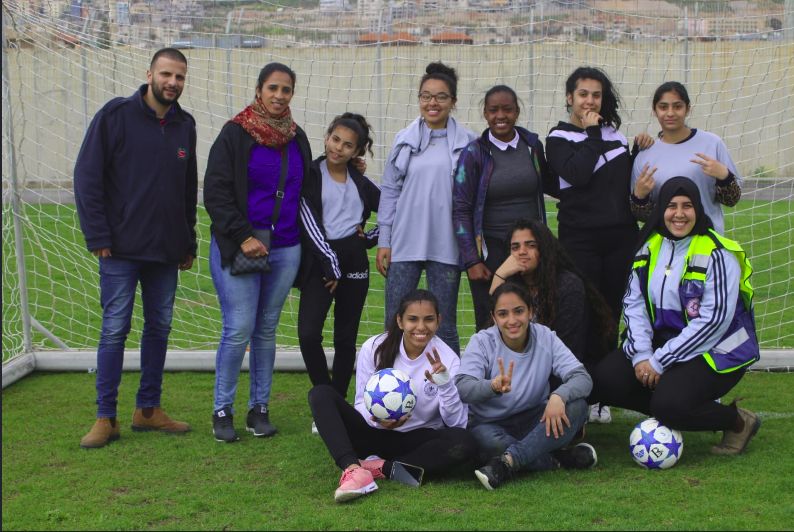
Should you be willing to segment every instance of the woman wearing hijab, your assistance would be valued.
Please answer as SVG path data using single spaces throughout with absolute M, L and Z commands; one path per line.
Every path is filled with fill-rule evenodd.
M 688 178 L 679 176 L 668 180 L 660 189 L 659 200 L 640 234 L 641 244 L 636 254 L 624 301 L 625 339 L 621 348 L 609 354 L 593 371 L 593 400 L 651 415 L 670 428 L 688 431 L 724 431 L 721 443 L 712 447 L 714 454 L 733 455 L 742 453 L 761 425 L 758 415 L 733 403 L 724 405 L 716 401 L 730 391 L 741 379 L 749 366 L 760 359 L 752 303 L 753 291 L 749 281 L 752 269 L 740 245 L 714 231 L 711 219 L 706 215 L 697 186 Z

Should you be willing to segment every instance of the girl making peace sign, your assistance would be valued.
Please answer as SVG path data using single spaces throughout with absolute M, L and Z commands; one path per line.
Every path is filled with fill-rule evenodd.
M 356 368 L 356 389 L 355 406 L 351 406 L 331 385 L 323 384 L 314 387 L 309 393 L 309 402 L 319 434 L 336 463 L 343 471 L 335 497 L 336 502 L 344 502 L 377 490 L 376 479 L 394 478 L 395 463 L 403 463 L 422 468 L 428 474 L 440 473 L 455 465 L 467 462 L 475 454 L 475 444 L 471 434 L 465 430 L 468 417 L 467 407 L 462 403 L 454 382 L 460 362 L 454 351 L 436 336 L 440 323 L 437 298 L 427 290 L 414 290 L 402 299 L 386 333 L 375 336 L 366 341 L 359 351 Z M 375 372 L 387 368 L 397 368 L 411 377 L 412 388 L 417 398 L 415 409 L 410 414 L 398 420 L 381 421 L 373 418 L 364 405 L 364 392 L 367 381 Z
M 479 446 L 481 459 L 488 462 L 474 474 L 489 491 L 512 478 L 518 471 L 544 471 L 559 468 L 586 469 L 595 466 L 597 458 L 594 448 L 585 442 L 564 450 L 587 419 L 588 409 L 585 399 L 591 391 L 592 382 L 584 367 L 549 328 L 530 321 L 529 297 L 524 287 L 511 283 L 505 283 L 494 290 L 491 301 L 491 312 L 495 325 L 477 333 L 472 337 L 462 357 L 459 372 L 455 381 L 462 400 L 469 404 L 470 418 L 469 428 Z M 553 373 L 563 384 L 550 391 L 549 378 Z

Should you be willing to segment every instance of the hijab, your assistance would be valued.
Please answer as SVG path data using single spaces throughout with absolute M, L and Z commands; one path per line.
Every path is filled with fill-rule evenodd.
M 647 221 L 640 232 L 639 247 L 643 245 L 653 233 L 657 232 L 664 237 L 673 240 L 680 240 L 689 236 L 707 234 L 709 230 L 713 228 L 712 220 L 704 211 L 700 194 L 696 184 L 687 177 L 678 176 L 670 179 L 661 186 L 655 205 Z M 664 221 L 664 214 L 670 201 L 676 196 L 687 196 L 694 206 L 696 221 L 692 231 L 684 237 L 675 237 L 667 228 Z

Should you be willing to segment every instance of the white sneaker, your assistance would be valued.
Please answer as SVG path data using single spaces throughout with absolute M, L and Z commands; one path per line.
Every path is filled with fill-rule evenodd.
M 312 421 L 311 428 L 311 434 L 313 435 L 317 435 L 319 434 L 318 430 L 314 421 Z
M 604 424 L 611 423 L 612 420 L 610 408 L 607 406 L 603 406 L 598 403 L 595 404 L 591 405 L 590 409 L 589 418 L 589 422 L 594 423 L 599 423 Z

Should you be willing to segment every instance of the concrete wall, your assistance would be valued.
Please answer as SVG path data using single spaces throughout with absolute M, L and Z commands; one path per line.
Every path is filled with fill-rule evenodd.
M 656 86 L 665 80 L 685 81 L 694 103 L 689 125 L 714 132 L 723 137 L 744 176 L 763 165 L 781 176 L 794 176 L 794 96 L 794 45 L 780 41 L 726 42 L 650 42 L 630 44 L 547 42 L 532 44 L 489 46 L 440 46 L 336 48 L 289 48 L 242 50 L 185 50 L 189 60 L 188 84 L 180 103 L 196 117 L 199 128 L 199 171 L 203 173 L 210 145 L 225 121 L 251 100 L 259 69 L 272 59 L 292 65 L 299 78 L 292 106 L 296 120 L 308 131 L 315 153 L 321 153 L 324 128 L 335 115 L 347 110 L 365 113 L 377 132 L 376 160 L 370 162 L 370 174 L 377 178 L 394 134 L 417 115 L 417 84 L 427 62 L 440 59 L 458 69 L 460 77 L 457 117 L 477 131 L 484 127 L 479 105 L 485 91 L 496 82 L 514 86 L 525 104 L 520 123 L 543 135 L 559 120 L 565 118 L 563 81 L 576 65 L 587 64 L 604 67 L 623 96 L 623 132 L 630 137 L 641 131 L 658 132 L 658 126 L 650 111 L 651 97 Z M 19 177 L 35 187 L 35 181 L 67 183 L 86 128 L 95 111 L 113 96 L 128 95 L 144 80 L 151 50 L 122 47 L 104 50 L 34 48 L 8 51 L 11 108 Z M 7 180 L 7 159 L 3 159 L 3 176 Z

